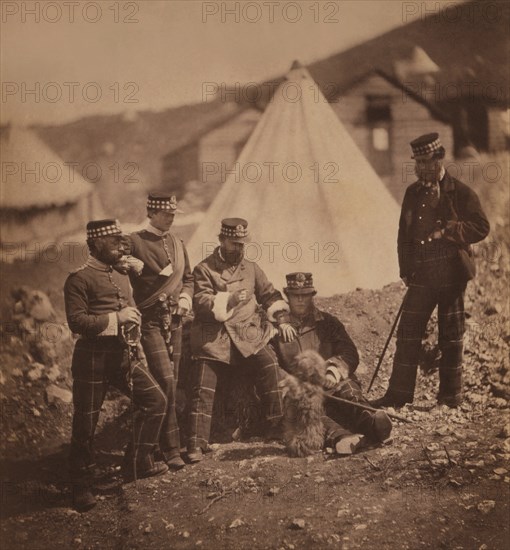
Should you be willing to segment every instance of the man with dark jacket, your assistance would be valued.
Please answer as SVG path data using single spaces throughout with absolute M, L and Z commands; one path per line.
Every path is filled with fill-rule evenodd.
M 332 396 L 368 406 L 355 373 L 359 363 L 359 357 L 357 349 L 341 321 L 334 316 L 317 308 L 314 303 L 315 290 L 311 273 L 296 272 L 286 275 L 287 286 L 284 290 L 290 305 L 289 323 L 295 329 L 293 334 L 279 336 L 275 341 L 280 366 L 292 375 L 293 364 L 300 353 L 307 350 L 316 351 L 326 362 L 326 381 L 325 390 L 331 390 Z M 392 427 L 391 421 L 384 411 L 371 412 L 349 404 L 326 399 L 324 404 L 326 415 L 323 419 L 326 445 L 333 447 L 340 454 L 349 454 L 356 451 L 364 441 L 362 435 L 371 443 L 381 443 L 389 437 Z
M 477 195 L 469 187 L 447 173 L 443 165 L 445 153 L 437 133 L 420 136 L 411 143 L 418 180 L 407 188 L 403 202 L 398 233 L 398 254 L 401 278 L 408 287 L 397 333 L 397 346 L 389 387 L 385 395 L 373 403 L 377 406 L 402 406 L 413 401 L 415 384 L 422 337 L 434 308 L 438 305 L 439 347 L 441 352 L 438 403 L 454 407 L 462 402 L 462 365 L 464 322 L 464 294 L 467 282 L 474 276 L 475 271 L 470 244 L 480 242 L 488 235 L 490 227 Z
M 176 213 L 180 212 L 175 196 L 165 193 L 153 193 L 149 194 L 147 201 L 148 222 L 145 228 L 130 235 L 131 257 L 138 259 L 138 264 L 128 257 L 127 267 L 133 289 L 134 299 L 142 315 L 141 340 L 150 371 L 165 393 L 168 403 L 167 413 L 160 436 L 160 456 L 172 470 L 177 470 L 185 466 L 180 454 L 180 436 L 175 407 L 177 382 L 182 342 L 182 317 L 189 313 L 192 305 L 193 289 L 193 278 L 186 249 L 182 241 L 174 236 L 170 231 Z
M 95 467 L 93 441 L 96 427 L 108 384 L 113 385 L 128 395 L 132 395 L 137 410 L 133 427 L 136 443 L 134 448 L 129 448 L 125 463 L 125 473 L 130 477 L 147 477 L 164 473 L 169 470 L 164 463 L 155 463 L 153 453 L 157 443 L 167 404 L 166 398 L 159 386 L 149 372 L 143 358 L 137 358 L 129 370 L 127 345 L 122 336 L 125 331 L 140 325 L 140 315 L 134 304 L 128 277 L 117 272 L 111 267 L 123 256 L 122 234 L 116 220 L 94 220 L 87 224 L 87 241 L 90 251 L 90 256 L 86 263 L 68 276 L 64 288 L 65 307 L 68 323 L 72 332 L 80 336 L 75 346 L 72 363 L 74 409 L 70 458 L 70 472 L 74 485 L 73 498 L 75 507 L 82 512 L 91 508 L 97 503 L 90 490 Z
M 191 462 L 201 461 L 203 451 L 207 448 L 211 426 L 211 418 L 218 375 L 225 365 L 232 365 L 238 368 L 249 368 L 254 375 L 256 388 L 262 403 L 268 430 L 275 429 L 282 416 L 282 397 L 278 387 L 279 369 L 275 353 L 267 344 L 277 331 L 269 321 L 277 321 L 288 306 L 257 264 L 244 258 L 244 246 L 249 240 L 246 220 L 239 218 L 228 218 L 221 221 L 220 246 L 194 268 L 194 289 L 193 308 L 195 315 L 191 330 L 191 345 L 193 357 L 192 378 L 192 392 L 188 456 Z M 280 323 L 280 331 L 293 331 L 287 323 Z M 259 310 L 259 305 L 265 310 L 268 320 L 264 319 Z

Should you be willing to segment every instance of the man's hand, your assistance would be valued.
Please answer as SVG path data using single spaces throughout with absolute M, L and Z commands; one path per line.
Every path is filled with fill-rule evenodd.
M 236 306 L 240 303 L 247 300 L 247 290 L 245 289 L 239 289 L 234 292 L 231 292 L 228 301 L 228 309 L 231 309 Z
M 175 314 L 182 317 L 188 314 L 190 310 L 189 304 L 189 300 L 186 298 L 180 297 L 178 303 L 177 308 Z
M 324 384 L 324 389 L 327 390 L 333 389 L 336 385 L 337 387 L 337 382 L 334 376 L 328 373 L 326 376 Z
M 436 240 L 436 239 L 440 239 L 443 237 L 444 233 L 444 229 L 438 229 L 431 233 L 431 234 L 429 238 Z
M 284 343 L 289 343 L 295 340 L 297 333 L 295 329 L 291 324 L 287 323 L 281 323 L 278 327 L 279 336 Z
M 123 256 L 114 266 L 115 269 L 121 273 L 126 274 L 130 272 L 140 275 L 144 267 L 144 263 L 140 260 L 132 256 Z
M 124 325 L 128 323 L 140 324 L 141 315 L 137 308 L 130 306 L 128 306 L 117 312 L 117 318 L 120 325 Z

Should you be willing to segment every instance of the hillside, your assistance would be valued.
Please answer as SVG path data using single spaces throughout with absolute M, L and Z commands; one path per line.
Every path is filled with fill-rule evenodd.
M 430 548 L 503 550 L 508 542 L 510 432 L 508 427 L 510 374 L 508 351 L 510 336 L 508 285 L 510 266 L 509 182 L 506 177 L 491 185 L 479 180 L 474 183 L 491 221 L 491 237 L 475 249 L 479 274 L 468 287 L 466 298 L 467 324 L 464 360 L 465 403 L 457 410 L 434 406 L 438 383 L 435 361 L 436 333 L 428 334 L 415 404 L 400 410 L 412 423 L 395 423 L 392 444 L 339 460 L 327 451 L 305 459 L 289 459 L 279 443 L 253 439 L 248 443 L 233 442 L 223 434 L 201 464 L 155 479 L 122 486 L 117 467 L 130 432 L 126 400 L 113 393 L 106 399 L 97 440 L 99 462 L 107 477 L 96 488 L 101 501 L 89 514 L 81 515 L 69 509 L 70 489 L 66 468 L 72 406 L 54 395 L 69 396 L 70 383 L 69 362 L 72 339 L 42 340 L 38 343 L 50 343 L 33 356 L 33 339 L 16 337 L 10 317 L 3 316 L 2 330 L 2 477 L 3 497 L 1 535 L 6 549 L 39 550 L 43 548 L 178 548 L 279 549 L 332 548 L 401 549 Z M 318 305 L 342 319 L 363 357 L 358 374 L 366 387 L 405 291 L 399 282 L 377 290 L 362 289 L 318 301 Z M 43 289 L 50 293 L 59 321 L 63 320 L 61 289 L 67 266 L 38 264 L 36 272 Z M 16 265 L 3 274 L 6 291 L 29 281 L 35 265 Z M 381 394 L 387 383 L 394 349 L 393 340 L 370 398 Z M 508 159 L 497 158 L 503 174 L 508 175 Z M 229 410 L 240 411 L 244 403 L 231 403 Z

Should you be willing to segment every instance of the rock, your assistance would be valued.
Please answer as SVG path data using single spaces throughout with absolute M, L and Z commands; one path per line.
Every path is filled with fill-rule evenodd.
M 152 526 L 150 523 L 145 527 L 144 532 L 144 534 L 148 534 L 152 532 Z
M 12 376 L 15 377 L 19 377 L 23 376 L 23 372 L 21 369 L 17 368 L 13 368 L 11 372 Z
M 277 495 L 280 491 L 280 488 L 278 487 L 272 487 L 268 490 L 267 495 L 268 496 L 273 496 Z
M 490 511 L 494 509 L 496 504 L 494 500 L 483 500 L 477 505 L 477 509 L 483 514 L 485 515 L 489 513 Z
M 73 539 L 73 543 L 77 545 L 83 544 L 82 543 L 82 539 L 79 537 L 77 537 Z
M 294 529 L 304 529 L 305 527 L 305 520 L 301 518 L 294 518 L 291 523 L 291 528 Z
M 363 530 L 367 528 L 367 524 L 359 524 L 355 525 L 355 530 Z
M 38 380 L 42 377 L 44 373 L 45 367 L 43 364 L 36 362 L 31 365 L 31 369 L 30 370 L 27 374 L 27 376 L 29 380 L 34 381 Z
M 183 531 L 185 532 L 182 532 L 181 536 L 184 538 L 188 538 L 190 537 L 190 533 L 187 531 Z
M 508 471 L 507 469 L 503 468 L 496 468 L 493 470 L 495 474 L 500 475 L 505 475 Z
M 237 518 L 229 525 L 229 529 L 234 529 L 239 527 L 245 524 L 245 523 L 242 519 L 238 518 Z
M 72 392 L 66 389 L 57 386 L 53 384 L 46 389 L 46 397 L 48 404 L 53 404 L 57 399 L 65 403 L 70 404 L 72 401 Z
M 34 407 L 33 409 L 32 407 L 32 414 L 36 417 L 40 417 L 41 415 L 40 411 Z
M 55 382 L 61 375 L 60 369 L 58 365 L 57 364 L 53 364 L 46 374 L 47 378 L 52 382 Z
M 484 311 L 485 315 L 489 315 L 488 316 L 501 313 L 502 309 L 502 308 L 500 303 L 493 303 L 495 304 L 491 304 L 487 305 Z

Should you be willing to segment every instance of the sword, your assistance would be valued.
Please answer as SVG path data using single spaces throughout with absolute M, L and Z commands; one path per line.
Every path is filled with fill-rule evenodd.
M 138 358 L 138 347 L 140 340 L 140 326 L 134 323 L 129 323 L 122 326 L 121 329 L 123 338 L 128 347 L 128 385 L 130 393 L 130 406 L 132 445 L 132 464 L 134 481 L 136 490 L 138 489 L 137 484 L 136 457 L 135 447 L 136 443 L 135 424 L 134 392 L 133 387 L 133 362 Z

